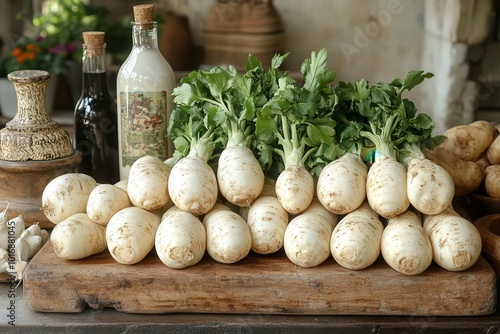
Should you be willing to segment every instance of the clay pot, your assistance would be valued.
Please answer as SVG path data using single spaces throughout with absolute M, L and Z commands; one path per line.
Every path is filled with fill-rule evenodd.
M 280 16 L 273 4 L 273 0 L 246 0 L 242 1 L 216 1 L 210 10 L 204 25 L 204 65 L 232 65 L 239 70 L 244 70 L 249 54 L 251 54 L 259 59 L 265 67 L 269 66 L 272 58 L 275 54 L 283 52 L 284 40 L 284 30 Z

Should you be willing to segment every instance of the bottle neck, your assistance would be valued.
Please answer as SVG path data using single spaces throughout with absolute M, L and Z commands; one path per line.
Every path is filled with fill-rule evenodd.
M 106 72 L 106 62 L 105 57 L 106 59 L 105 52 L 106 44 L 100 47 L 89 45 L 83 44 L 83 48 L 82 67 L 83 73 L 99 73 Z
M 106 44 L 99 47 L 83 44 L 82 71 L 83 69 L 83 87 L 82 91 L 84 96 L 102 97 L 106 97 L 109 95 L 106 72 L 106 57 L 105 52 Z
M 153 22 L 146 24 L 136 22 L 132 22 L 132 37 L 133 47 L 143 48 L 148 49 L 158 49 L 157 26 L 157 22 Z

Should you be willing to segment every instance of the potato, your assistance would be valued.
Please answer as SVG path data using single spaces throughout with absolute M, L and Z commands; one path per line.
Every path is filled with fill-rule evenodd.
M 480 158 L 476 161 L 474 162 L 480 166 L 483 171 L 489 166 L 491 165 L 491 163 L 488 158 L 485 152 L 484 154 L 482 154 Z
M 459 155 L 462 160 L 469 161 L 477 161 L 482 154 L 487 150 L 494 138 L 495 129 L 491 130 L 491 127 L 485 126 L 484 122 L 479 123 L 475 122 L 467 125 L 461 125 L 453 127 L 445 131 L 444 135 L 447 137 L 439 146 L 440 147 L 446 149 Z
M 86 213 L 77 213 L 62 221 L 54 227 L 50 236 L 50 241 L 56 254 L 61 258 L 71 260 L 78 260 L 101 252 L 106 250 L 105 227 L 94 222 L 88 217 Z
M 127 192 L 132 204 L 149 211 L 154 211 L 164 206 L 169 202 L 170 198 L 168 190 L 168 182 L 170 171 L 169 166 L 157 157 L 151 156 L 143 156 L 134 162 L 130 169 L 127 187 Z
M 43 190 L 42 197 L 42 205 L 41 209 L 49 221 L 56 224 L 77 213 L 85 213 L 88 199 L 91 192 L 98 184 L 91 176 L 81 173 L 68 173 L 59 176 L 50 181 Z
M 491 165 L 486 168 L 485 173 L 486 175 L 484 183 L 485 183 L 485 188 L 486 192 L 490 197 L 499 198 L 500 198 L 500 165 Z
M 474 126 L 482 128 L 488 132 L 493 136 L 495 136 L 496 132 L 496 126 L 492 122 L 484 120 L 478 120 L 469 124 L 470 126 Z
M 493 165 L 500 165 L 500 136 L 497 136 L 493 141 L 488 148 L 486 153 L 487 155 L 488 161 Z
M 431 151 L 427 150 L 424 151 L 425 156 L 447 170 L 453 179 L 455 187 L 455 197 L 461 196 L 472 192 L 480 187 L 485 177 L 485 173 L 480 165 L 474 162 L 462 160 L 459 155 L 442 147 L 438 146 Z
M 89 196 L 86 208 L 87 214 L 92 221 L 102 225 L 107 225 L 110 219 L 114 214 L 123 209 L 132 205 L 126 191 L 112 184 L 100 184 L 92 190 Z

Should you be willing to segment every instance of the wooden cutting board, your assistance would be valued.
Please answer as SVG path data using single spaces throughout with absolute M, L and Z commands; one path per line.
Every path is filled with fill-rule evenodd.
M 489 315 L 495 311 L 497 293 L 495 272 L 482 256 L 472 268 L 462 272 L 449 272 L 433 264 L 422 274 L 415 276 L 405 276 L 390 268 L 381 258 L 370 267 L 359 271 L 344 269 L 331 258 L 316 268 L 300 268 L 291 263 L 283 252 L 271 255 L 252 254 L 236 264 L 219 264 L 207 256 L 195 266 L 179 270 L 166 267 L 159 259 L 154 250 L 140 263 L 129 266 L 116 263 L 107 251 L 83 260 L 69 262 L 56 256 L 49 241 L 32 260 L 25 271 L 24 282 L 24 299 L 28 307 L 36 311 L 47 312 L 81 312 L 88 306 L 94 309 L 109 307 L 128 313 L 174 313 L 178 312 L 205 313 L 311 314 L 316 315 L 410 315 L 428 316 Z

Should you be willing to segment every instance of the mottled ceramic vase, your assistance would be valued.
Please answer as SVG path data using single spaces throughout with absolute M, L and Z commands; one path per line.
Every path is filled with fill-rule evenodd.
M 58 124 L 50 119 L 46 111 L 45 102 L 45 89 L 50 76 L 49 72 L 37 70 L 26 70 L 12 72 L 8 74 L 8 78 L 13 84 L 16 91 L 18 104 L 17 108 L 17 112 L 13 119 L 7 123 L 4 129 L 0 130 L 0 159 L 11 161 L 25 161 L 32 160 L 41 161 L 57 159 L 67 157 L 73 154 L 73 148 L 69 134 L 64 130 L 59 128 Z
M 48 183 L 57 176 L 70 172 L 74 172 L 81 160 L 81 154 L 73 149 L 69 134 L 48 116 L 45 109 L 45 86 L 50 78 L 50 73 L 43 71 L 33 71 L 18 71 L 10 73 L 8 77 L 14 84 L 18 101 L 18 106 L 16 115 L 0 132 L 0 211 L 8 206 L 8 217 L 13 218 L 21 214 L 27 226 L 37 223 L 43 228 L 50 228 L 54 226 L 40 210 L 42 193 Z

